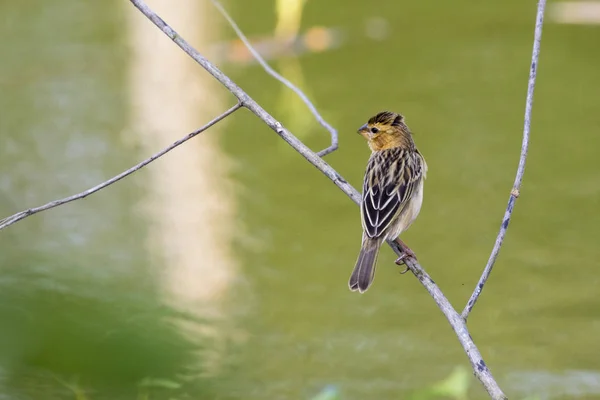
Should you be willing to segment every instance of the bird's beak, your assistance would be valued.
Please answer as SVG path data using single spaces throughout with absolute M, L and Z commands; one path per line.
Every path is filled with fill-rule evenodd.
M 359 128 L 357 132 L 366 139 L 369 140 L 370 140 L 372 136 L 366 123 Z

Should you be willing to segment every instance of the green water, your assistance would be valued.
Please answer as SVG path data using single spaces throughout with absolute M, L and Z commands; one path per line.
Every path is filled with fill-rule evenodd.
M 207 374 L 196 366 L 213 345 L 208 339 L 183 334 L 178 323 L 219 324 L 180 313 L 166 304 L 160 294 L 162 264 L 147 253 L 144 238 L 150 225 L 135 209 L 145 194 L 146 171 L 89 198 L 24 220 L 0 233 L 0 393 L 6 399 L 309 399 L 329 385 L 336 386 L 340 399 L 403 399 L 441 380 L 467 360 L 444 317 L 414 277 L 398 273 L 391 250 L 383 249 L 374 285 L 364 296 L 349 292 L 346 283 L 358 252 L 361 232 L 357 207 L 323 176 L 244 109 L 231 117 L 219 143 L 235 164 L 230 177 L 236 183 L 238 235 L 230 240 L 239 268 L 231 289 L 229 322 L 243 339 L 226 341 L 218 374 Z M 307 3 L 302 26 L 336 26 L 346 33 L 341 48 L 318 54 L 304 54 L 299 60 L 307 87 L 318 108 L 340 132 L 340 149 L 326 160 L 358 188 L 369 152 L 356 130 L 371 115 L 385 108 L 403 113 L 429 166 L 422 215 L 403 237 L 455 307 L 462 310 L 488 257 L 504 211 L 518 161 L 535 11 L 534 1 L 420 2 L 382 0 L 375 3 L 336 1 Z M 492 373 L 512 400 L 536 394 L 545 399 L 600 398 L 600 302 L 597 298 L 600 175 L 595 157 L 598 146 L 599 28 L 558 25 L 550 21 L 545 25 L 532 126 L 532 139 L 525 180 L 502 252 L 491 278 L 469 320 L 470 331 Z M 0 167 L 0 213 L 4 216 L 91 187 L 149 155 L 124 144 L 120 136 L 128 117 L 124 8 L 119 2 L 29 1 L 0 3 Z M 286 114 L 279 101 L 280 86 L 256 66 L 241 68 L 224 62 L 222 68 L 277 118 Z M 270 34 L 274 24 L 271 1 L 229 3 L 239 24 L 250 34 Z M 283 122 L 316 150 L 327 146 L 326 132 L 302 119 Z M 390 21 L 390 35 L 381 42 L 364 37 L 365 20 L 379 16 Z M 487 398 L 472 377 L 469 399 Z M 224 27 L 223 38 L 234 37 Z M 175 162 L 174 155 L 159 162 Z

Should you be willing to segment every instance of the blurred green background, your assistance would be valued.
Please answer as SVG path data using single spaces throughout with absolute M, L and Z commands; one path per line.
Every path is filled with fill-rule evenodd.
M 359 250 L 361 229 L 357 207 L 330 182 L 245 109 L 122 182 L 83 200 L 29 218 L 0 232 L 0 391 L 2 399 L 325 399 L 486 398 L 445 318 L 413 276 L 399 274 L 391 250 L 383 248 L 374 285 L 364 296 L 349 292 L 346 284 Z M 471 293 L 493 245 L 517 167 L 536 6 L 535 1 L 308 1 L 303 6 L 292 1 L 232 0 L 224 4 L 248 36 L 260 39 L 296 33 L 327 31 L 322 51 L 274 54 L 270 63 L 306 91 L 327 120 L 340 131 L 340 149 L 325 159 L 353 185 L 359 188 L 369 151 L 356 129 L 375 113 L 385 109 L 403 113 L 430 168 L 420 218 L 403 237 L 455 307 L 461 310 Z M 125 0 L 93 2 L 27 0 L 0 4 L 0 217 L 84 190 L 130 167 L 234 104 L 232 97 L 189 60 L 174 63 L 160 51 L 179 51 Z M 470 332 L 492 372 L 511 399 L 600 399 L 600 302 L 598 295 L 600 172 L 595 156 L 600 145 L 598 108 L 600 27 L 558 24 L 547 14 L 534 105 L 531 144 L 524 183 L 500 259 L 469 321 Z M 207 0 L 154 1 L 148 2 L 202 53 L 208 55 L 257 101 L 316 151 L 327 146 L 328 136 L 299 101 L 255 64 L 239 62 L 239 42 Z M 153 37 L 148 46 L 132 56 L 139 39 Z M 177 9 L 187 15 L 181 25 L 167 14 Z M 148 125 L 169 137 L 144 136 Z M 198 75 L 198 86 L 184 84 Z

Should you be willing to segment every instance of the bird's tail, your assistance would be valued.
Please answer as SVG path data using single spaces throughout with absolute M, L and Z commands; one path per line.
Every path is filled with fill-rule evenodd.
M 354 269 L 348 283 L 351 291 L 355 291 L 357 290 L 361 293 L 365 292 L 371 284 L 374 278 L 375 269 L 378 256 L 382 241 L 381 239 L 364 238 L 360 252 Z

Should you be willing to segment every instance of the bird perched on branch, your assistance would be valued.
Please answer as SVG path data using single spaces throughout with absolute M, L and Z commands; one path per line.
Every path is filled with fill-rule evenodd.
M 373 282 L 378 253 L 383 242 L 388 239 L 396 239 L 403 251 L 403 255 L 395 261 L 400 265 L 408 257 L 416 258 L 414 252 L 397 237 L 409 227 L 419 214 L 423 198 L 423 184 L 426 177 L 427 167 L 425 160 L 416 147 L 410 130 L 406 124 L 402 115 L 386 111 L 378 114 L 368 120 L 358 131 L 367 141 L 372 153 L 368 162 L 364 179 L 361 206 L 361 217 L 363 230 L 362 245 L 356 264 L 349 281 L 350 290 L 364 293 Z

